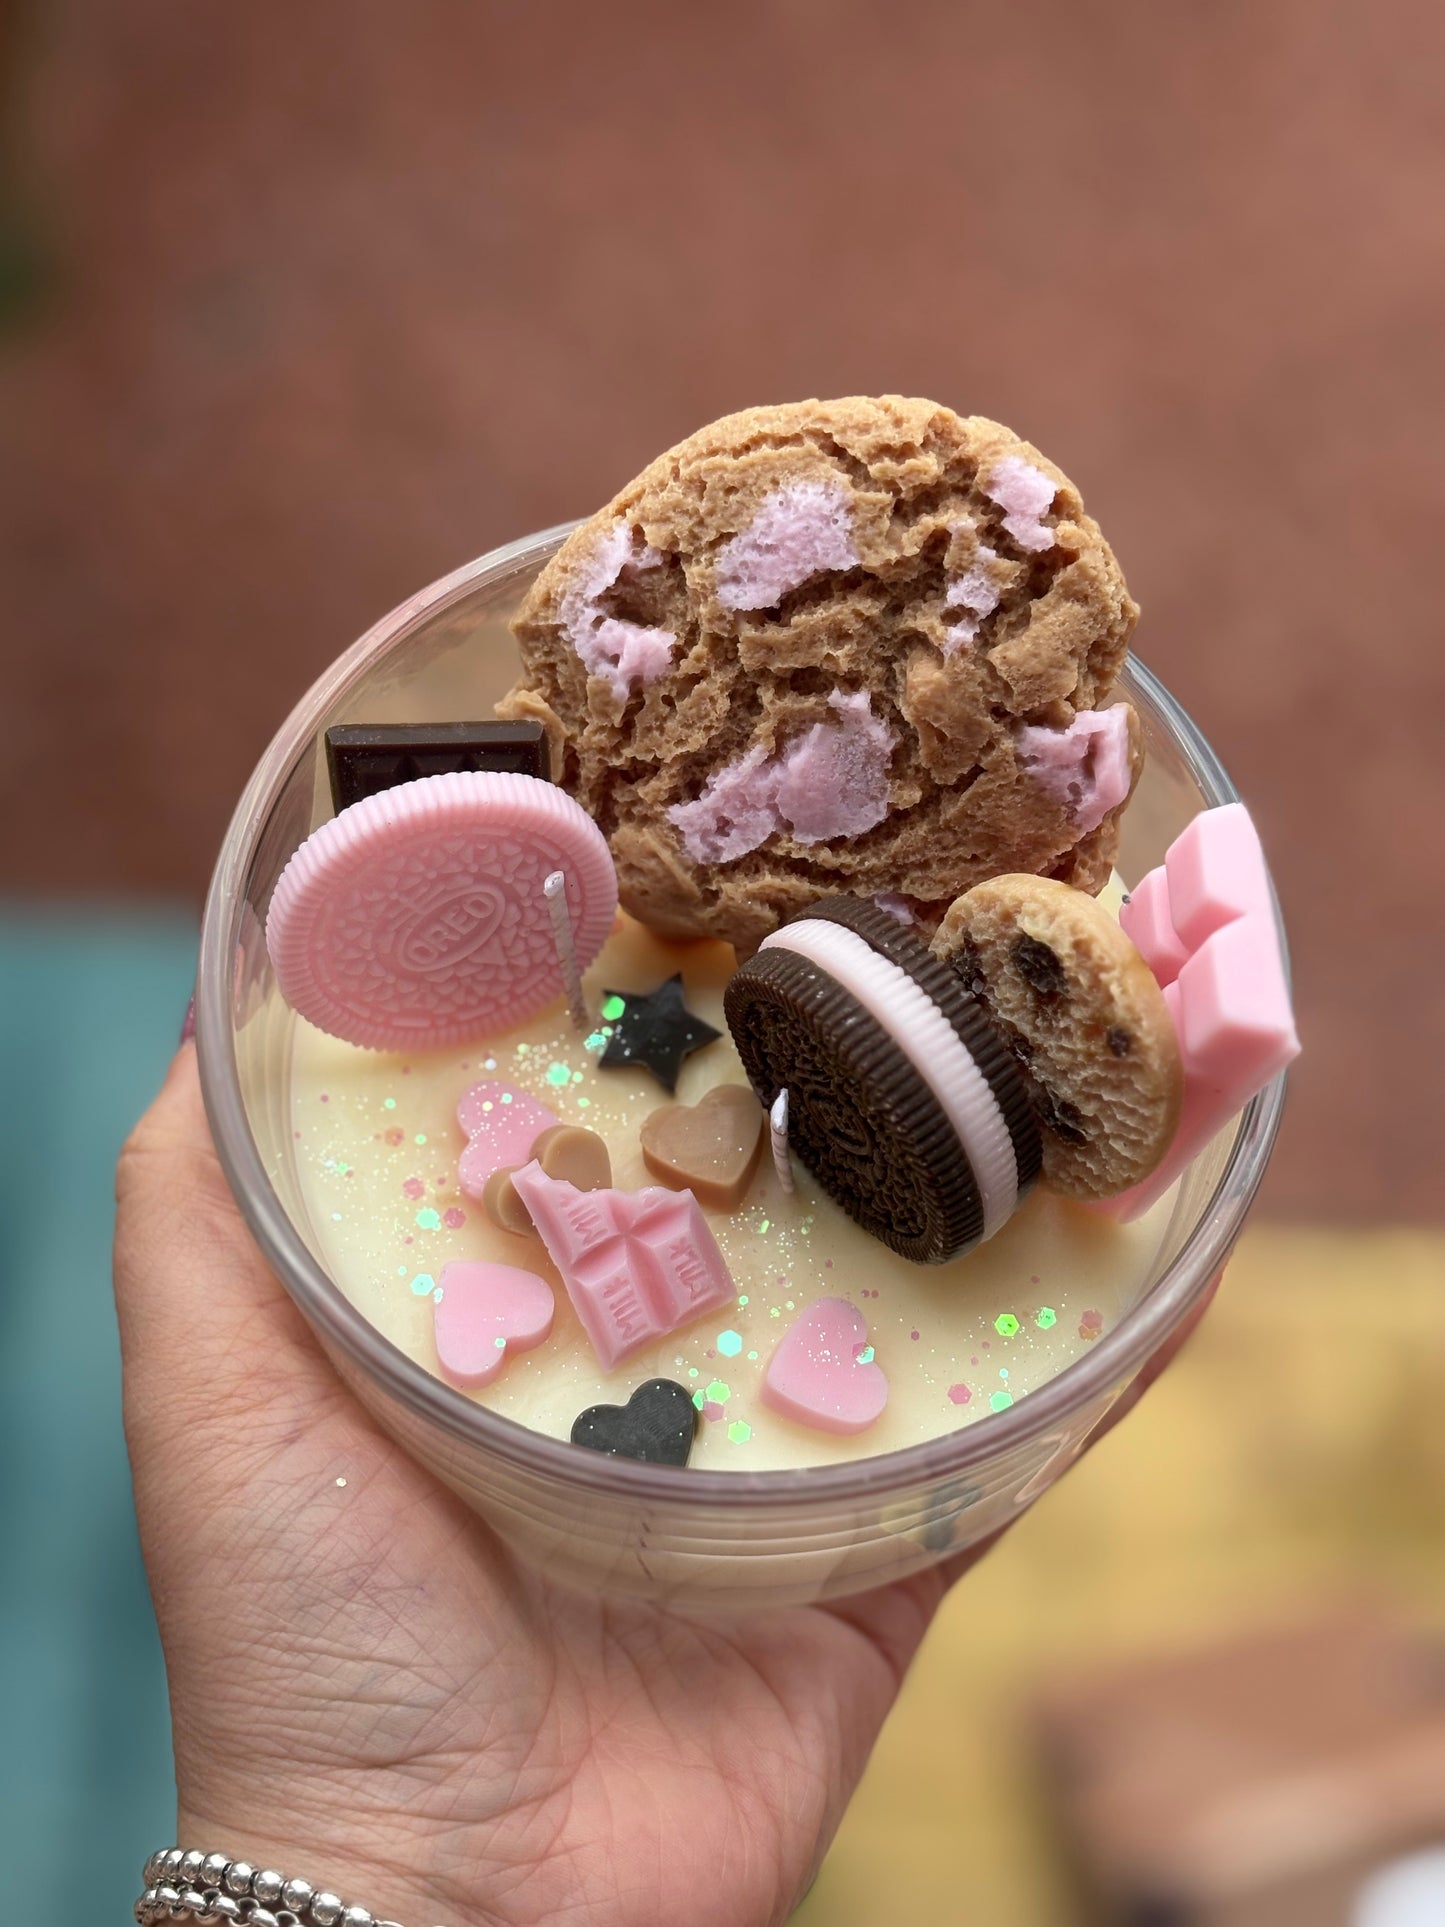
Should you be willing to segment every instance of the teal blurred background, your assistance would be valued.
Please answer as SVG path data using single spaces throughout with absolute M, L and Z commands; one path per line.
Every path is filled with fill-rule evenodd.
M 154 906 L 145 913 L 0 911 L 0 1224 L 0 1575 L 0 1857 L 10 1894 L 30 1896 L 22 1911 L 60 1927 L 95 1927 L 128 1919 L 140 1862 L 174 1827 L 174 1799 L 163 1669 L 135 1534 L 120 1415 L 118 1350 L 110 1285 L 111 1171 L 123 1137 L 159 1082 L 176 1040 L 194 975 L 197 932 L 191 915 Z

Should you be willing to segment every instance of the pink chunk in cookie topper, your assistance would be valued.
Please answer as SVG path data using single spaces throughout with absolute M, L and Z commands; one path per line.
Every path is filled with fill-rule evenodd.
M 889 810 L 888 768 L 895 742 L 891 729 L 872 713 L 868 692 L 832 691 L 827 702 L 838 720 L 816 723 L 777 754 L 758 744 L 711 776 L 697 799 L 671 807 L 667 816 L 680 832 L 689 858 L 696 863 L 727 863 L 757 848 L 775 833 L 786 832 L 802 845 L 859 835 L 883 821 Z
M 1127 799 L 1132 778 L 1128 708 L 1121 704 L 1102 710 L 1081 710 L 1063 730 L 1034 725 L 1021 725 L 1014 734 L 1018 761 L 1043 790 L 1067 809 L 1078 829 L 1086 834 L 1097 828 L 1107 815 Z
M 601 599 L 626 576 L 658 568 L 664 559 L 624 520 L 618 520 L 601 536 L 586 574 L 563 597 L 560 613 L 566 635 L 590 675 L 607 680 L 617 701 L 625 701 L 638 682 L 646 684 L 656 681 L 670 669 L 677 638 L 672 631 L 620 619 L 606 613 Z
M 1054 546 L 1054 531 L 1042 522 L 1042 517 L 1052 506 L 1058 485 L 1040 469 L 1019 457 L 1010 455 L 1002 458 L 995 465 L 984 491 L 995 504 L 1004 509 L 1003 528 L 1020 548 L 1032 552 L 1042 552 Z
M 512 1181 L 563 1280 L 574 1308 L 605 1370 L 609 1370 L 642 1346 L 732 1301 L 736 1288 L 692 1192 L 650 1188 L 631 1193 L 610 1189 L 583 1192 L 564 1180 L 552 1179 L 535 1160 L 513 1174 Z
M 716 578 L 718 599 L 727 609 L 750 610 L 774 607 L 784 595 L 817 574 L 854 568 L 860 560 L 853 540 L 848 490 L 842 481 L 802 479 L 784 484 L 764 499 L 752 523 L 724 544 L 717 555 Z
M 1183 1108 L 1176 1135 L 1160 1167 L 1142 1183 L 1102 1207 L 1125 1220 L 1137 1217 L 1163 1194 L 1186 1166 L 1257 1092 L 1298 1055 L 1299 1047 L 1271 890 L 1259 838 L 1245 805 L 1237 803 L 1201 812 L 1170 847 L 1163 866 L 1149 873 L 1121 910 L 1120 922 L 1159 980 L 1180 1042 L 1185 1080 Z

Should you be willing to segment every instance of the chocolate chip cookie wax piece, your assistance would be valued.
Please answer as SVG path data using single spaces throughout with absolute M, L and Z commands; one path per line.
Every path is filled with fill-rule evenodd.
M 683 979 L 679 972 L 650 994 L 604 990 L 602 1014 L 611 1031 L 599 1062 L 602 1069 L 642 1064 L 668 1092 L 674 1092 L 683 1061 L 691 1053 L 718 1039 L 721 1033 L 685 1008 Z
M 439 1048 L 507 1030 L 561 995 L 562 982 L 543 885 L 549 873 L 564 870 L 577 953 L 584 966 L 597 955 L 610 931 L 617 901 L 615 872 L 605 841 L 585 812 L 558 787 L 523 775 L 458 772 L 431 777 L 365 798 L 315 830 L 290 859 L 277 884 L 266 920 L 267 946 L 281 992 L 291 1007 L 321 1030 L 357 1045 L 377 1049 Z
M 543 726 L 535 721 L 490 722 L 403 725 L 337 725 L 327 730 L 325 739 L 329 777 L 334 806 L 338 812 L 365 797 L 429 776 L 461 770 L 508 772 L 549 780 L 550 759 Z
M 682 1466 L 687 1463 L 696 1430 L 698 1411 L 689 1392 L 674 1382 L 658 1377 L 636 1388 L 626 1406 L 601 1404 L 585 1409 L 574 1422 L 569 1435 L 572 1443 L 600 1453 L 654 1463 Z
M 945 1263 L 1001 1229 L 1038 1171 L 1039 1136 L 1017 1068 L 983 1017 L 921 942 L 884 912 L 846 899 L 829 899 L 766 939 L 758 954 L 733 977 L 725 995 L 725 1013 L 744 1068 L 764 1106 L 783 1088 L 789 1092 L 789 1144 L 838 1204 L 870 1233 L 914 1262 Z
M 746 1192 L 759 1163 L 766 1117 L 752 1092 L 739 1084 L 714 1086 L 695 1106 L 667 1105 L 650 1114 L 641 1127 L 640 1140 L 644 1161 L 652 1174 L 671 1187 L 690 1189 L 702 1205 L 721 1210 L 734 1210 Z
M 678 936 L 723 936 L 747 956 L 779 924 L 829 893 L 897 896 L 918 907 L 929 929 L 961 889 L 999 871 L 1043 870 L 1095 891 L 1108 879 L 1121 811 L 1141 763 L 1136 719 L 1112 694 L 1137 613 L 1111 551 L 1065 475 L 1000 424 L 915 399 L 855 397 L 749 410 L 707 426 L 655 462 L 570 538 L 539 578 L 515 621 L 523 674 L 498 713 L 542 722 L 561 751 L 556 773 L 609 836 L 625 906 L 650 927 Z
M 1142 1180 L 1163 1158 L 1178 1124 L 1183 1083 L 1179 1045 L 1163 994 L 1133 943 L 1097 902 L 1062 883 L 1015 874 L 978 885 L 950 907 L 933 941 L 934 954 L 954 967 L 963 985 L 986 1006 L 1023 1067 L 1042 1130 L 1043 1181 L 1052 1189 L 1076 1198 L 1106 1198 Z

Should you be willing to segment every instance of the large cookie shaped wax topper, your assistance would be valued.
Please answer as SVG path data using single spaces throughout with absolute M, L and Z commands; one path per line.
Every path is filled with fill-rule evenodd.
M 610 931 L 617 904 L 615 871 L 601 832 L 571 798 L 549 783 L 520 774 L 457 772 L 415 781 L 363 799 L 317 829 L 295 853 L 278 882 L 267 919 L 267 946 L 286 1002 L 319 1028 L 359 1046 L 396 1050 L 446 1047 L 510 1029 L 562 994 L 563 982 L 543 885 L 551 873 L 562 870 L 578 962 L 583 968 L 596 956 Z
M 1039 452 L 997 423 L 918 400 L 858 397 L 749 410 L 711 424 L 660 458 L 570 537 L 539 578 L 515 620 L 523 673 L 498 713 L 547 728 L 556 776 L 609 834 L 624 907 L 664 934 L 722 936 L 748 955 L 780 924 L 829 894 L 903 897 L 930 928 L 958 893 L 996 873 L 1046 873 L 1095 893 L 1110 874 L 1118 819 L 1140 765 L 1136 718 L 1112 693 L 1137 613 L 1111 551 L 1071 482 Z

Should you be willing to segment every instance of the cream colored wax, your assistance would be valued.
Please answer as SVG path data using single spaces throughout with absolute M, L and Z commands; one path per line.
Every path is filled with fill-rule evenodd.
M 701 1409 L 691 1463 L 718 1470 L 757 1470 L 819 1464 L 887 1452 L 983 1421 L 1046 1383 L 1118 1322 L 1147 1283 L 1172 1207 L 1173 1193 L 1133 1226 L 1036 1191 L 992 1242 L 946 1266 L 915 1266 L 858 1229 L 795 1162 L 796 1190 L 786 1195 L 766 1154 L 740 1207 L 706 1214 L 736 1286 L 736 1303 L 631 1355 L 611 1373 L 603 1372 L 539 1239 L 498 1230 L 456 1181 L 464 1137 L 454 1119 L 459 1098 L 483 1078 L 534 1094 L 564 1123 L 588 1126 L 606 1139 L 618 1188 L 652 1185 L 637 1139 L 644 1118 L 671 1099 L 644 1069 L 600 1069 L 601 1028 L 586 1040 L 572 1028 L 560 1001 L 531 1023 L 466 1049 L 401 1056 L 359 1051 L 296 1020 L 292 1078 L 293 1139 L 313 1243 L 337 1284 L 385 1336 L 434 1373 L 433 1300 L 448 1261 L 482 1258 L 534 1270 L 554 1287 L 558 1309 L 550 1339 L 509 1359 L 492 1385 L 467 1395 L 534 1429 L 565 1439 L 577 1414 L 597 1402 L 622 1403 L 643 1380 L 660 1375 L 685 1385 Z M 813 1300 L 846 1297 L 860 1310 L 891 1391 L 884 1413 L 866 1433 L 844 1439 L 778 1416 L 758 1397 L 767 1361 L 784 1332 Z M 722 1018 L 722 994 L 734 957 L 721 943 L 667 944 L 624 918 L 585 981 L 591 1011 L 600 1011 L 604 988 L 645 992 L 681 969 L 689 1008 L 725 1033 L 685 1061 L 675 1101 L 694 1104 L 713 1084 L 746 1081 Z

